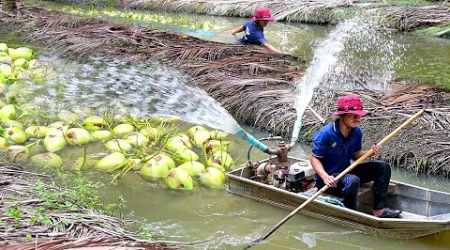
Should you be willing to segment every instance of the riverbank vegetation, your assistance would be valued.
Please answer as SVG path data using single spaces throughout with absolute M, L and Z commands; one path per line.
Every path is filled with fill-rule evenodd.
M 115 202 L 106 204 L 102 202 L 96 191 L 101 184 L 93 182 L 84 176 L 60 171 L 43 173 L 41 169 L 40 174 L 3 161 L 0 165 L 0 190 L 2 195 L 0 201 L 0 248 L 5 249 L 26 250 L 56 247 L 60 249 L 95 246 L 112 247 L 142 247 L 139 249 L 180 249 L 173 244 L 155 241 L 153 237 L 145 226 L 135 222 L 122 220 L 123 216 L 117 212 L 124 204 L 120 197 L 116 197 Z M 136 234 L 126 228 L 137 227 Z
M 304 73 L 306 65 L 289 56 L 269 55 L 265 52 L 248 47 L 211 42 L 183 35 L 127 25 L 116 25 L 34 8 L 23 10 L 22 19 L 16 19 L 4 14 L 0 17 L 6 28 L 20 30 L 23 37 L 54 49 L 64 56 L 81 59 L 94 55 L 99 55 L 115 58 L 119 57 L 130 62 L 149 62 L 157 59 L 164 63 L 180 69 L 195 78 L 195 83 L 223 104 L 240 122 L 283 135 L 289 135 L 295 119 L 293 81 L 300 78 Z M 400 81 L 391 83 L 391 90 L 388 94 L 363 88 L 354 92 L 362 96 L 367 107 L 374 114 L 362 124 L 367 132 L 365 141 L 369 143 L 381 138 L 380 133 L 387 133 L 389 129 L 397 126 L 410 114 L 414 114 L 419 108 L 426 107 L 428 112 L 418 123 L 415 128 L 404 133 L 398 143 L 387 149 L 381 157 L 390 159 L 398 165 L 414 171 L 448 175 L 450 170 L 448 137 L 450 124 L 449 111 L 450 95 L 448 91 L 431 86 L 427 87 L 412 85 L 397 85 Z M 343 91 L 318 90 L 312 106 L 330 121 L 335 100 Z M 312 133 L 322 126 L 308 110 L 304 119 L 303 138 L 310 138 Z M 241 61 L 245 56 L 247 63 Z

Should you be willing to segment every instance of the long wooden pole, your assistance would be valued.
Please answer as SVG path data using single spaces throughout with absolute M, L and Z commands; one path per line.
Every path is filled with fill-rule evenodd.
M 262 241 L 266 239 L 272 234 L 293 216 L 316 198 L 327 190 L 330 187 L 326 185 L 323 187 L 298 207 L 285 217 L 279 222 L 262 237 L 252 242 L 242 249 L 243 250 L 249 249 Z M 406 121 L 384 138 L 377 144 L 381 146 L 390 141 L 394 137 L 404 128 L 424 113 L 424 110 L 422 109 Z M 340 179 L 373 154 L 373 149 L 370 149 L 362 156 L 355 161 L 335 178 L 336 180 Z

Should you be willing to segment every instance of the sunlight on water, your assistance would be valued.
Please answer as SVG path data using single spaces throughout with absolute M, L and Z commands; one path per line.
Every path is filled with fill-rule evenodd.
M 176 116 L 185 121 L 195 124 L 200 124 L 232 133 L 239 130 L 240 126 L 235 120 L 221 105 L 202 90 L 188 85 L 189 79 L 182 76 L 180 72 L 156 64 L 149 67 L 134 66 L 118 61 L 107 61 L 96 59 L 84 64 L 64 62 L 54 58 L 45 58 L 52 65 L 64 65 L 64 71 L 46 85 L 34 85 L 29 87 L 41 94 L 34 94 L 35 98 L 32 99 L 33 105 L 39 106 L 55 113 L 62 109 L 72 110 L 76 108 L 88 108 L 95 110 L 94 114 L 101 115 L 107 111 L 113 111 L 119 113 L 138 115 L 143 117 L 154 116 Z
M 392 78 L 395 68 L 401 57 L 402 47 L 393 40 L 387 32 L 377 31 L 377 25 L 366 19 L 355 18 L 346 21 L 337 25 L 335 29 L 318 45 L 314 52 L 314 56 L 311 63 L 301 81 L 297 83 L 295 104 L 298 120 L 302 117 L 305 109 L 312 98 L 315 88 L 321 86 L 336 89 L 347 90 L 351 90 L 364 88 L 373 90 L 384 91 L 387 89 L 387 84 Z M 298 136 L 294 132 L 293 137 Z

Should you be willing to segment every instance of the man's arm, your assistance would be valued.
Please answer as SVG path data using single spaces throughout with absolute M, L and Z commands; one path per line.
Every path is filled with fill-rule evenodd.
M 263 47 L 270 52 L 278 54 L 284 54 L 284 53 L 272 46 L 272 45 L 268 43 L 264 43 L 263 45 L 262 43 L 262 47 Z
M 381 150 L 382 147 L 379 145 L 375 144 L 371 147 L 373 150 L 373 154 L 370 156 L 374 156 L 379 154 Z M 361 150 L 357 152 L 354 155 L 353 160 L 356 160 L 363 156 L 363 155 L 368 152 L 366 151 Z
M 334 176 L 332 176 L 328 175 L 324 169 L 323 165 L 317 157 L 311 156 L 310 161 L 313 168 L 317 175 L 323 180 L 324 184 L 329 186 L 332 187 L 337 187 L 337 183 Z
M 240 27 L 235 27 L 237 28 L 233 29 L 231 34 L 234 36 L 236 36 L 236 33 L 239 33 L 243 31 L 243 29 L 244 31 L 243 26 L 238 26 Z

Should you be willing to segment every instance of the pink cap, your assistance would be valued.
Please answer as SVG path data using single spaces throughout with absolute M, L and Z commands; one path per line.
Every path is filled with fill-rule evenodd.
M 274 21 L 275 19 L 275 17 L 271 15 L 271 12 L 269 8 L 261 7 L 256 9 L 254 16 L 252 16 L 251 20 L 261 20 Z
M 335 114 L 333 115 L 352 114 L 360 116 L 364 116 L 368 114 L 369 112 L 364 110 L 361 103 L 361 99 L 357 96 L 348 95 L 350 96 L 346 96 L 340 97 L 338 98 L 337 107 L 337 111 L 333 113 Z

